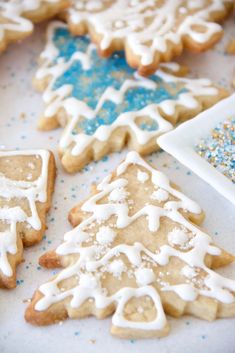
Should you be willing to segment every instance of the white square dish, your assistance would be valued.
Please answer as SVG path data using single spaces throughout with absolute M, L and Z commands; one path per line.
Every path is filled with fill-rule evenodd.
M 228 119 L 235 117 L 235 93 L 215 105 L 211 108 L 201 113 L 195 118 L 181 125 L 174 130 L 158 138 L 158 143 L 162 149 L 170 154 L 204 180 L 235 205 L 235 184 L 227 177 L 219 171 L 196 151 L 196 145 L 199 144 L 202 139 L 206 139 L 214 128 Z M 235 155 L 231 158 L 235 159 Z M 235 174 L 235 170 L 231 172 Z

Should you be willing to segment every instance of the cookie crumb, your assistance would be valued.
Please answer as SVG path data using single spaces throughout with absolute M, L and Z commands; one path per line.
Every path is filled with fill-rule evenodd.
M 88 341 L 92 344 L 95 344 L 96 343 L 96 339 L 91 339 Z
M 23 299 L 22 302 L 25 303 L 30 303 L 31 301 L 31 299 L 29 298 L 27 299 Z

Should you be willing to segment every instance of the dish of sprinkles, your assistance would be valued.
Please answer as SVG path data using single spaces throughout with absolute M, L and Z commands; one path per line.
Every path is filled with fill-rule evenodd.
M 235 118 L 231 118 L 217 125 L 211 132 L 210 136 L 201 140 L 196 146 L 197 153 L 205 159 L 234 183 L 235 183 Z

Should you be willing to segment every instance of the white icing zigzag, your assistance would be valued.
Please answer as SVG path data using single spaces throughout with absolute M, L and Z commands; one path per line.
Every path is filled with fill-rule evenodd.
M 160 297 L 160 291 L 172 291 L 176 293 L 185 301 L 193 301 L 200 295 L 213 298 L 223 303 L 230 303 L 234 301 L 235 281 L 226 278 L 214 272 L 205 265 L 205 254 L 218 255 L 222 252 L 212 244 L 212 239 L 187 220 L 178 210 L 182 210 L 196 214 L 200 214 L 201 210 L 197 204 L 171 186 L 167 177 L 147 164 L 136 152 L 130 152 L 123 163 L 118 167 L 114 179 L 110 176 L 106 177 L 102 183 L 98 185 L 98 193 L 88 199 L 83 205 L 81 209 L 91 215 L 71 231 L 65 234 L 63 244 L 58 247 L 56 251 L 58 255 L 63 256 L 74 254 L 79 254 L 79 259 L 63 270 L 53 279 L 39 288 L 43 296 L 35 305 L 36 311 L 44 311 L 52 304 L 70 298 L 69 301 L 72 308 L 78 308 L 88 299 L 94 299 L 95 305 L 98 309 L 104 309 L 112 303 L 116 303 L 116 310 L 112 320 L 113 324 L 117 327 L 148 330 L 162 330 L 166 324 L 166 320 Z M 161 217 L 165 217 L 179 225 L 168 233 L 168 243 L 159 247 L 156 252 L 152 252 L 141 243 L 112 245 L 117 236 L 118 230 L 125 229 L 128 235 L 128 227 L 143 215 L 147 219 L 149 232 L 158 232 L 161 221 Z M 128 181 L 123 175 L 132 164 L 137 165 L 136 181 L 138 180 L 139 168 L 148 175 L 155 189 L 164 191 L 168 197 L 161 206 L 150 202 L 130 216 L 132 203 L 128 199 L 128 193 L 125 189 L 128 185 Z M 128 321 L 122 313 L 125 305 L 132 297 L 150 296 L 157 310 L 156 318 L 149 323 Z M 177 257 L 186 264 L 182 269 L 182 274 L 185 278 L 185 282 L 174 286 L 163 280 L 154 273 L 154 268 L 164 267 L 168 264 L 171 257 Z M 111 273 L 120 282 L 124 272 L 136 280 L 137 288 L 124 287 L 112 295 L 108 295 L 106 288 L 102 288 L 101 279 L 105 272 Z M 73 284 L 73 288 L 60 288 L 59 284 L 63 281 L 72 277 L 77 279 L 77 284 Z M 120 194 L 120 198 L 116 197 L 109 202 L 111 193 Z M 131 265 L 128 270 L 123 260 L 123 255 Z M 94 228 L 97 224 L 99 228 L 95 235 Z M 170 194 L 176 200 L 169 200 Z M 104 232 L 103 237 L 100 236 L 100 232 Z M 111 217 L 113 222 L 108 223 Z M 201 273 L 205 274 L 198 279 Z M 107 240 L 110 234 L 109 243 Z M 103 201 L 106 197 L 108 201 Z M 106 222 L 106 226 L 102 225 Z
M 4 222 L 8 225 L 8 229 L 4 232 L 0 232 L 0 270 L 4 275 L 9 277 L 12 276 L 13 272 L 8 260 L 7 254 L 11 254 L 13 255 L 17 253 L 17 232 L 16 228 L 18 222 L 27 222 L 29 226 L 36 230 L 41 230 L 41 223 L 36 206 L 36 202 L 46 202 L 47 198 L 47 186 L 48 170 L 49 152 L 45 150 L 28 150 L 26 151 L 0 151 L 0 157 L 23 156 L 36 156 L 40 157 L 42 161 L 41 174 L 35 181 L 18 181 L 7 178 L 0 170 L 0 197 L 7 200 L 15 198 L 20 199 L 27 199 L 31 214 L 28 216 L 20 206 L 10 207 L 4 207 L 0 208 L 0 221 Z
M 90 44 L 86 53 L 77 51 L 72 56 L 67 62 L 62 58 L 57 59 L 58 51 L 53 42 L 53 38 L 55 31 L 59 28 L 68 28 L 63 23 L 55 22 L 48 27 L 48 42 L 46 47 L 41 56 L 44 63 L 42 67 L 37 71 L 36 76 L 37 80 L 49 79 L 49 83 L 43 95 L 43 100 L 48 105 L 43 116 L 48 119 L 55 116 L 62 107 L 64 109 L 69 120 L 59 144 L 61 151 L 66 151 L 68 147 L 73 146 L 71 149 L 71 154 L 77 156 L 96 140 L 101 141 L 107 141 L 111 135 L 113 131 L 119 127 L 128 127 L 133 131 L 139 144 L 143 145 L 147 143 L 152 139 L 168 131 L 172 128 L 171 124 L 163 118 L 163 115 L 171 116 L 175 114 L 176 107 L 181 105 L 190 110 L 198 108 L 198 97 L 203 96 L 214 96 L 218 95 L 218 91 L 208 79 L 192 79 L 175 76 L 164 71 L 164 67 L 177 71 L 179 67 L 176 63 L 162 64 L 160 69 L 155 74 L 163 80 L 163 82 L 177 84 L 181 83 L 187 92 L 181 92 L 176 99 L 166 99 L 157 104 L 151 104 L 138 111 L 132 111 L 121 113 L 111 125 L 102 125 L 97 128 L 93 135 L 88 135 L 81 131 L 76 134 L 73 133 L 74 129 L 81 118 L 92 119 L 96 116 L 105 101 L 111 101 L 119 105 L 123 100 L 126 92 L 133 87 L 142 87 L 154 90 L 158 87 L 155 81 L 140 76 L 135 72 L 132 79 L 126 80 L 118 91 L 111 86 L 106 89 L 100 98 L 95 109 L 90 108 L 86 103 L 70 96 L 73 88 L 73 85 L 63 85 L 57 89 L 53 90 L 53 87 L 57 79 L 63 75 L 72 65 L 78 59 L 81 63 L 84 71 L 89 69 L 92 65 L 91 56 L 92 51 L 95 50 L 94 45 Z M 152 131 L 142 130 L 136 122 L 137 118 L 147 116 L 152 120 L 156 121 L 159 127 L 157 131 Z
M 225 3 L 231 3 L 231 0 L 202 0 L 198 1 L 192 0 L 167 0 L 163 1 L 151 0 L 137 1 L 139 0 L 117 0 L 113 1 L 99 0 L 94 1 L 84 0 L 79 1 L 73 0 L 73 6 L 67 10 L 67 15 L 69 22 L 74 26 L 78 26 L 85 22 L 87 23 L 87 27 L 95 31 L 102 36 L 100 47 L 103 51 L 109 48 L 114 40 L 123 40 L 126 46 L 131 50 L 133 54 L 141 58 L 141 63 L 144 67 L 153 63 L 156 52 L 165 53 L 168 49 L 167 42 L 171 42 L 174 45 L 179 45 L 187 36 L 199 45 L 207 42 L 216 34 L 222 31 L 221 26 L 213 22 L 209 22 L 213 13 L 223 12 L 225 9 Z M 204 31 L 198 30 L 198 26 L 204 29 Z
M 33 29 L 33 25 L 31 21 L 23 17 L 22 14 L 39 9 L 43 2 L 52 3 L 57 3 L 60 1 L 58 0 L 10 0 L 1 2 L 0 7 L 0 15 L 5 19 L 0 24 L 0 40 L 2 40 L 5 31 L 28 32 Z

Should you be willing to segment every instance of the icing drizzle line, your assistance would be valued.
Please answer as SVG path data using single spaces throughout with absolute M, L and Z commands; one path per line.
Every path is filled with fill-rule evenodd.
M 102 37 L 100 44 L 101 50 L 105 50 L 110 47 L 114 39 L 123 40 L 135 55 L 141 57 L 141 64 L 144 66 L 150 65 L 154 60 L 154 56 L 157 51 L 162 53 L 168 50 L 167 42 L 172 42 L 175 46 L 179 44 L 186 35 L 199 45 L 207 42 L 215 34 L 221 32 L 221 26 L 213 22 L 209 22 L 212 13 L 223 11 L 225 10 L 225 4 L 231 1 L 212 0 L 209 2 L 204 0 L 200 1 L 190 0 L 185 1 L 179 0 L 164 0 L 159 5 L 157 0 L 146 0 L 142 1 L 134 0 L 125 1 L 121 0 L 109 1 L 81 1 L 73 0 L 73 6 L 67 10 L 68 18 L 73 25 L 78 26 L 85 22 Z M 204 31 L 196 30 L 199 25 Z
M 71 146 L 71 154 L 77 156 L 96 140 L 101 141 L 107 141 L 115 129 L 119 127 L 128 127 L 134 133 L 139 144 L 143 145 L 149 142 L 152 138 L 156 138 L 160 135 L 172 129 L 172 125 L 161 116 L 165 115 L 170 116 L 174 115 L 177 106 L 183 106 L 189 109 L 195 109 L 198 105 L 198 97 L 203 96 L 214 96 L 218 94 L 218 90 L 212 86 L 211 81 L 207 79 L 191 79 L 182 77 L 178 77 L 165 72 L 163 68 L 168 68 L 177 71 L 179 67 L 176 63 L 162 64 L 160 68 L 152 77 L 160 79 L 164 83 L 171 85 L 181 84 L 183 88 L 176 97 L 169 99 L 165 98 L 159 103 L 150 104 L 141 109 L 122 112 L 111 124 L 98 126 L 93 134 L 88 134 L 84 131 L 74 132 L 79 122 L 83 119 L 94 120 L 102 108 L 104 103 L 111 102 L 115 104 L 119 104 L 123 103 L 126 93 L 131 89 L 139 87 L 154 91 L 158 89 L 160 83 L 150 78 L 140 77 L 134 69 L 132 74 L 133 78 L 125 80 L 118 90 L 109 85 L 104 91 L 99 99 L 95 108 L 93 110 L 87 103 L 72 96 L 73 84 L 64 84 L 56 89 L 54 87 L 57 80 L 64 75 L 72 66 L 75 62 L 79 61 L 84 71 L 89 70 L 93 64 L 92 54 L 95 49 L 94 44 L 89 44 L 85 52 L 77 50 L 68 58 L 59 56 L 59 51 L 53 40 L 55 34 L 58 29 L 67 29 L 67 26 L 59 22 L 54 22 L 48 26 L 48 41 L 46 47 L 41 56 L 44 63 L 40 69 L 36 72 L 36 79 L 41 80 L 49 78 L 49 83 L 43 94 L 43 99 L 47 106 L 44 114 L 45 118 L 50 118 L 55 116 L 62 107 L 65 110 L 68 122 L 59 143 L 60 150 L 65 152 Z M 141 117 L 146 116 L 158 124 L 158 129 L 152 131 L 142 129 L 136 121 Z
M 35 181 L 18 181 L 7 178 L 0 170 L 0 197 L 6 199 L 11 199 L 15 198 L 20 199 L 27 199 L 31 214 L 28 216 L 20 206 L 10 207 L 4 207 L 0 208 L 0 221 L 5 223 L 9 226 L 7 230 L 3 232 L 0 232 L 0 270 L 4 275 L 9 277 L 12 276 L 13 272 L 7 257 L 8 253 L 13 255 L 17 253 L 17 222 L 27 222 L 29 226 L 36 230 L 41 230 L 41 223 L 36 206 L 36 202 L 46 202 L 47 198 L 47 186 L 48 170 L 49 152 L 45 150 L 25 150 L 23 151 L 0 151 L 0 157 L 23 156 L 40 156 L 42 163 L 40 176 Z
M 12 31 L 23 32 L 32 31 L 33 25 L 31 21 L 21 15 L 25 13 L 25 12 L 37 10 L 41 6 L 42 2 L 46 3 L 56 3 L 60 0 L 12 0 L 5 1 L 1 1 L 0 8 L 0 14 L 6 21 L 0 23 L 0 40 L 2 40 L 4 36 L 5 31 Z
M 117 306 L 112 321 L 115 326 L 126 328 L 136 328 L 146 330 L 162 330 L 166 324 L 166 320 L 160 297 L 161 291 L 172 291 L 179 295 L 184 301 L 194 301 L 199 295 L 208 296 L 224 303 L 230 303 L 234 301 L 235 281 L 226 278 L 216 273 L 205 265 L 205 254 L 217 255 L 221 253 L 220 249 L 213 245 L 210 237 L 187 220 L 178 210 L 182 210 L 196 214 L 202 213 L 200 207 L 193 201 L 171 186 L 168 178 L 162 173 L 149 166 L 136 152 L 130 152 L 123 163 L 116 169 L 116 177 L 108 176 L 97 186 L 98 192 L 84 203 L 81 209 L 91 215 L 71 231 L 65 234 L 63 243 L 56 249 L 57 255 L 64 256 L 75 254 L 79 254 L 79 258 L 59 273 L 56 277 L 46 284 L 41 285 L 39 289 L 43 296 L 35 305 L 35 310 L 44 311 L 51 305 L 69 297 L 71 308 L 79 308 L 87 299 L 93 299 L 97 308 L 102 309 L 113 303 Z M 161 245 L 156 252 L 152 252 L 141 243 L 135 242 L 131 245 L 122 243 L 112 247 L 116 230 L 125 229 L 143 215 L 147 219 L 149 232 L 155 232 L 159 230 L 161 217 L 166 217 L 179 225 L 180 229 L 172 230 L 168 235 L 168 244 Z M 149 203 L 130 216 L 130 202 L 128 202 L 128 192 L 124 190 L 128 185 L 128 181 L 123 175 L 128 169 L 130 165 L 137 165 L 137 179 L 140 167 L 150 178 L 155 189 L 164 191 L 165 201 L 162 206 Z M 125 304 L 132 298 L 147 296 L 151 298 L 155 306 L 157 314 L 155 319 L 150 322 L 133 322 L 126 319 L 124 315 Z M 123 287 L 113 294 L 109 296 L 102 286 L 100 280 L 104 272 L 108 272 L 121 281 L 123 272 L 130 272 L 123 263 L 121 255 L 125 257 L 131 265 L 133 271 L 132 275 L 136 280 L 137 287 Z M 169 262 L 171 257 L 176 257 L 186 264 L 181 271 L 185 279 L 181 284 L 172 285 L 166 282 L 162 282 L 153 271 L 154 267 L 165 267 Z M 74 287 L 61 290 L 59 284 L 63 281 L 72 277 L 78 280 Z M 107 239 L 108 228 L 110 228 L 110 243 L 99 242 L 100 234 L 105 227 L 105 239 Z M 95 235 L 88 232 L 93 230 L 94 223 L 101 226 L 94 241 L 89 246 L 88 244 Z M 205 275 L 197 283 L 198 270 Z M 108 221 L 112 216 L 112 222 L 109 226 L 103 227 L 103 223 Z M 153 269 L 146 267 L 146 261 L 153 265 Z M 107 197 L 109 201 L 99 202 Z M 169 195 L 173 196 L 174 200 L 169 200 Z M 161 286 L 156 288 L 155 283 Z

